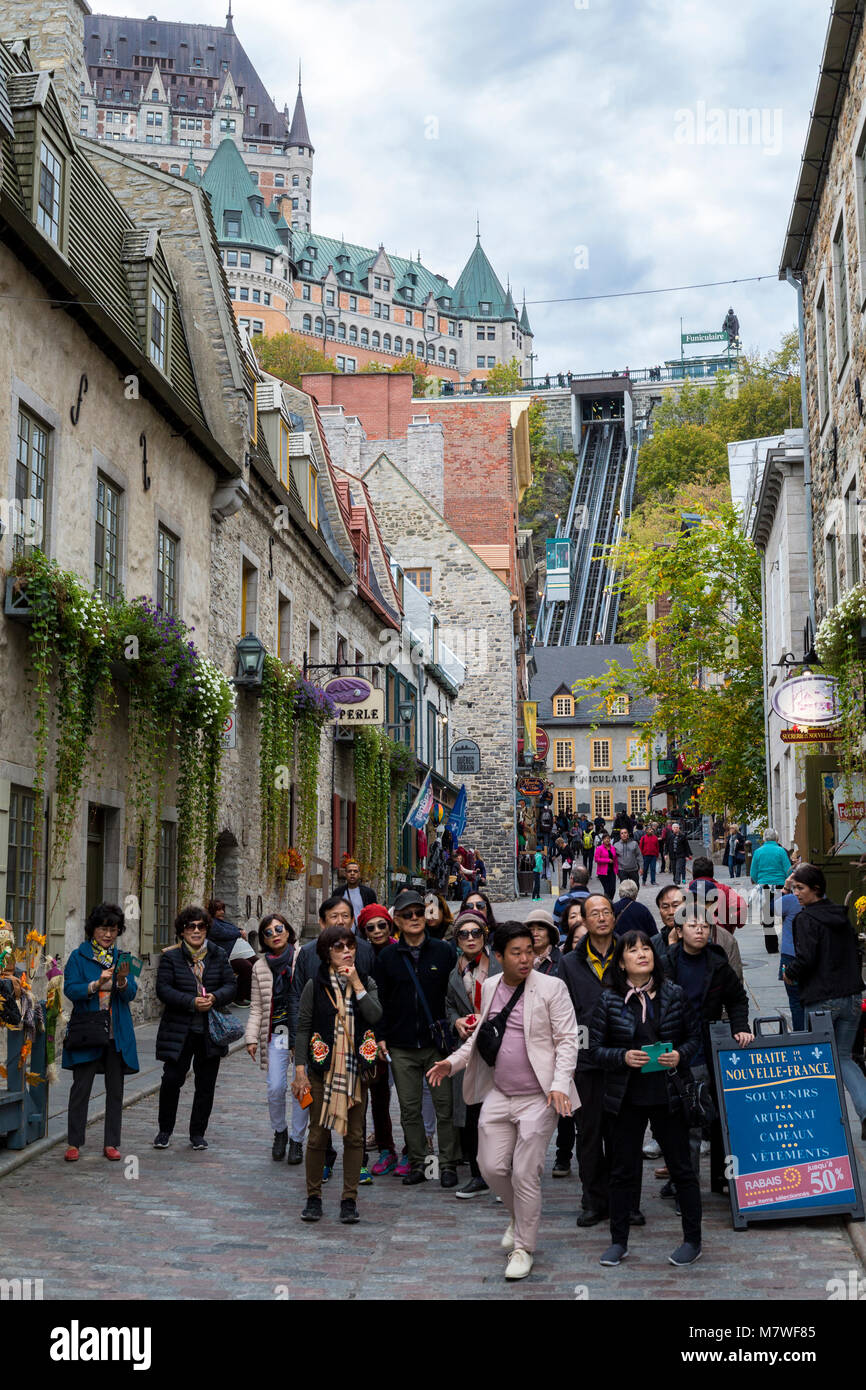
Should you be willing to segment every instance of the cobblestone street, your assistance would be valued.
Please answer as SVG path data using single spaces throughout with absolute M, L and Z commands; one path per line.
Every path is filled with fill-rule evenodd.
M 90 1128 L 80 1163 L 67 1166 L 57 1144 L 1 1179 L 5 1228 L 28 1225 L 27 1255 L 9 1275 L 43 1279 L 44 1299 L 433 1299 L 559 1300 L 563 1299 L 826 1300 L 828 1280 L 864 1276 L 842 1219 L 767 1222 L 740 1233 L 731 1230 L 728 1200 L 704 1192 L 704 1258 L 692 1269 L 676 1270 L 666 1259 L 682 1237 L 672 1203 L 661 1199 L 652 1161 L 645 1162 L 642 1206 L 648 1225 L 633 1234 L 628 1262 L 618 1269 L 601 1269 L 597 1260 L 608 1242 L 606 1225 L 580 1231 L 574 1225 L 579 1199 L 578 1178 L 552 1180 L 553 1145 L 547 1157 L 540 1249 L 530 1278 L 508 1286 L 499 1243 L 508 1218 L 491 1196 L 460 1202 L 433 1181 L 409 1190 L 390 1175 L 360 1189 L 358 1227 L 338 1224 L 340 1164 L 325 1191 L 325 1219 L 315 1227 L 299 1221 L 305 1193 L 303 1168 L 276 1164 L 271 1160 L 264 1077 L 244 1051 L 237 1051 L 221 1067 L 207 1153 L 192 1153 L 184 1129 L 192 1097 L 188 1081 L 172 1148 L 158 1153 L 150 1147 L 156 1130 L 156 1095 L 143 1098 L 124 1112 L 123 1164 L 108 1164 L 101 1156 L 101 1123 Z M 764 954 L 758 927 L 741 932 L 747 980 L 757 1012 L 770 1013 L 775 963 Z M 523 899 L 511 914 L 523 917 L 531 904 Z

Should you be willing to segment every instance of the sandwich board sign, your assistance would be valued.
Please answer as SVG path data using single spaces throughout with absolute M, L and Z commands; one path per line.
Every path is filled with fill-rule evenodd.
M 789 1032 L 781 1016 L 754 1020 L 755 1041 L 744 1049 L 734 1046 L 728 1024 L 712 1024 L 710 1034 L 722 1131 L 729 1164 L 728 1180 L 734 1229 L 743 1230 L 752 1222 L 810 1216 L 847 1214 L 862 1221 L 864 1211 L 830 1013 L 812 1015 L 809 1031 Z M 779 1033 L 762 1033 L 761 1024 L 779 1024 Z

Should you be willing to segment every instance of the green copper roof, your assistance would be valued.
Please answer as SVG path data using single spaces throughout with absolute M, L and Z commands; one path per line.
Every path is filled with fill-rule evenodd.
M 458 279 L 454 291 L 455 306 L 460 310 L 462 304 L 469 317 L 500 318 L 511 317 L 506 311 L 506 294 L 481 246 L 479 235 L 476 244 L 464 269 Z M 490 304 L 490 311 L 482 314 L 479 307 L 481 303 Z
M 364 293 L 372 291 L 372 284 L 365 286 L 363 282 L 378 253 L 372 249 L 314 233 L 295 230 L 292 235 L 293 257 L 298 263 L 312 261 L 312 270 L 300 271 L 300 279 L 321 280 L 329 265 L 333 265 L 335 273 L 349 272 L 352 279 L 342 281 L 346 288 Z M 446 280 L 434 274 L 417 261 L 386 253 L 393 272 L 392 292 L 411 287 L 414 291 L 413 299 L 404 301 L 417 307 L 423 304 L 431 292 L 435 299 L 449 298 L 453 301 L 454 291 Z M 418 282 L 414 284 L 408 279 L 413 274 Z M 316 254 L 311 255 L 307 247 L 314 247 Z
M 184 172 L 184 178 L 188 181 L 195 184 L 200 185 L 202 181 L 199 173 L 194 164 L 193 160 L 192 151 L 190 151 L 190 158 Z
M 525 297 L 524 298 L 519 323 L 521 330 L 525 333 L 532 335 L 532 331 L 530 325 L 526 308 Z
M 273 222 L 266 212 L 264 199 L 252 178 L 234 141 L 227 136 L 221 142 L 200 180 L 202 186 L 210 198 L 218 242 L 224 246 L 242 246 L 274 253 L 284 252 L 285 248 L 279 238 Z

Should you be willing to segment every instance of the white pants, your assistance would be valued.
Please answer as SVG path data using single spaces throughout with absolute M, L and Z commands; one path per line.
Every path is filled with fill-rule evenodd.
M 270 1122 L 275 1132 L 287 1129 L 286 1108 L 289 1070 L 292 1065 L 287 1034 L 271 1035 L 268 1045 L 267 1070 L 267 1093 Z
M 508 1097 L 494 1087 L 484 1099 L 479 1118 L 478 1165 L 485 1180 L 504 1204 L 513 1220 L 515 1248 L 531 1252 L 535 1251 L 542 1204 L 541 1182 L 545 1158 L 558 1118 L 555 1106 L 547 1104 L 547 1098 L 542 1092 Z

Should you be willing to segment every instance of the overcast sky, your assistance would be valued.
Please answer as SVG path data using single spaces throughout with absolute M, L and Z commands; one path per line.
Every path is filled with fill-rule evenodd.
M 795 321 L 795 293 L 776 279 L 830 9 L 829 0 L 446 0 L 417 6 L 402 0 L 316 0 L 315 4 L 276 6 L 272 0 L 235 0 L 235 31 L 279 105 L 293 105 L 299 56 L 310 132 L 316 149 L 312 219 L 315 231 L 406 255 L 420 250 L 425 264 L 454 281 L 474 245 L 476 210 L 484 246 L 502 282 L 509 274 L 518 299 L 525 288 L 539 358 L 535 372 L 650 366 L 679 354 L 680 315 L 686 332 L 719 329 L 729 304 L 735 305 L 745 346 L 769 349 Z M 544 304 L 539 301 L 677 286 L 765 274 L 771 278 L 756 284 L 583 303 Z M 158 18 L 223 23 L 225 0 L 165 0 Z M 153 11 L 154 0 L 122 2 L 115 9 L 143 15 Z M 741 122 L 736 113 L 754 108 L 761 119 Z

